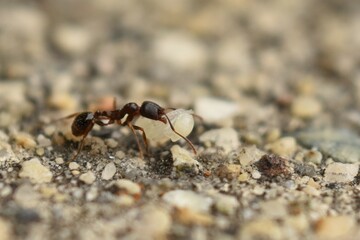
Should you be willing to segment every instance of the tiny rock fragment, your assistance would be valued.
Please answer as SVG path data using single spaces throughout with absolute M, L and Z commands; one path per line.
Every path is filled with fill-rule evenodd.
M 238 148 L 240 144 L 236 130 L 232 128 L 222 128 L 218 129 L 210 130 L 202 134 L 199 138 L 200 141 L 206 145 L 210 146 L 213 144 L 217 147 L 223 148 L 222 149 L 226 152 L 224 153 L 228 153 L 233 150 Z
M 47 147 L 51 145 L 51 140 L 45 137 L 44 135 L 40 134 L 40 136 L 39 134 L 37 138 L 38 146 L 41 147 Z
M 8 164 L 14 163 L 18 163 L 20 161 L 14 153 L 12 149 L 11 145 L 1 140 L 0 141 L 0 166 L 4 166 Z
M 113 148 L 117 147 L 118 146 L 118 142 L 114 139 L 110 138 L 111 139 L 106 139 L 105 142 L 108 147 Z
M 163 200 L 174 207 L 181 208 L 186 208 L 192 211 L 197 212 L 206 213 L 210 211 L 210 208 L 213 203 L 213 199 L 209 197 L 205 196 L 202 195 L 189 190 L 174 190 L 164 194 L 162 198 Z
M 174 145 L 171 149 L 172 156 L 174 161 L 173 166 L 178 170 L 182 171 L 186 170 L 190 170 L 195 173 L 197 174 L 202 168 L 200 163 L 192 157 L 192 154 L 188 151 L 184 149 L 177 145 Z
M 223 194 L 219 194 L 215 196 L 215 208 L 220 212 L 227 215 L 233 215 L 235 214 L 238 207 L 239 207 L 239 203 L 236 197 Z
M 321 152 L 314 150 L 311 150 L 307 151 L 304 155 L 304 161 L 307 162 L 311 162 L 315 164 L 321 164 L 322 159 L 323 157 Z
M 240 109 L 239 105 L 237 103 L 220 99 L 208 97 L 204 97 L 197 99 L 195 103 L 195 112 L 201 116 L 206 122 L 213 123 L 220 123 L 221 121 L 230 119 L 238 114 Z
M 239 160 L 241 165 L 242 166 L 244 167 L 257 161 L 266 153 L 262 151 L 255 146 L 253 145 L 249 147 L 245 147 L 241 149 L 238 155 Z
M 126 179 L 119 179 L 113 183 L 113 186 L 116 186 L 120 192 L 120 193 L 124 192 L 130 195 L 136 196 L 137 197 L 141 195 L 141 189 L 140 185 L 130 180 Z
M 96 178 L 95 174 L 91 171 L 84 173 L 80 175 L 79 179 L 83 182 L 87 184 L 92 184 L 96 179 Z
M 321 112 L 322 108 L 322 106 L 320 102 L 315 98 L 308 96 L 302 96 L 295 98 L 291 106 L 291 111 L 294 116 L 302 118 L 312 118 L 316 116 Z
M 78 163 L 74 162 L 70 162 L 69 165 L 69 169 L 71 170 L 75 170 L 79 168 L 80 166 Z
M 297 145 L 296 142 L 295 138 L 291 137 L 283 137 L 270 144 L 266 145 L 267 150 L 268 149 L 275 154 L 285 157 L 292 157 L 296 150 Z
M 116 167 L 114 163 L 112 162 L 111 162 L 107 164 L 102 172 L 101 178 L 104 180 L 110 180 L 115 175 L 116 171 Z
M 22 164 L 22 169 L 19 175 L 22 178 L 28 178 L 34 183 L 46 183 L 51 181 L 53 175 L 49 169 L 41 164 L 40 160 L 36 158 L 33 158 L 32 160 L 26 161 Z
M 64 159 L 60 157 L 59 157 L 55 159 L 55 162 L 58 164 L 63 164 L 64 163 Z
M 351 164 L 339 163 L 335 162 L 330 164 L 326 167 L 325 172 L 324 180 L 328 182 L 335 182 L 344 183 L 353 181 L 359 170 L 359 166 L 356 164 Z
M 177 209 L 176 214 L 176 216 L 180 222 L 186 225 L 197 225 L 208 226 L 213 224 L 214 220 L 212 216 L 206 213 L 204 213 L 193 211 L 187 208 L 182 208 L 184 209 Z
M 26 133 L 20 132 L 15 135 L 14 138 L 17 144 L 25 148 L 26 149 L 32 149 L 36 147 L 36 143 L 32 136 Z
M 68 110 L 75 110 L 77 105 L 76 99 L 72 96 L 66 93 L 60 92 L 59 92 L 51 95 L 48 101 L 48 104 L 52 107 L 59 109 Z
M 287 159 L 278 156 L 273 154 L 267 154 L 262 157 L 259 161 L 255 163 L 255 165 L 261 173 L 262 173 L 266 176 L 271 178 L 276 176 L 281 175 L 287 176 L 288 175 L 292 172 L 289 166 L 288 161 Z
M 331 216 L 325 217 L 321 219 L 316 223 L 315 228 L 316 235 L 321 239 L 352 239 L 351 236 L 354 231 L 356 227 L 356 221 L 353 217 L 343 215 L 345 216 Z
M 283 235 L 281 231 L 281 229 L 279 225 L 275 220 L 265 219 L 257 219 L 245 224 L 246 225 L 241 228 L 238 238 L 239 239 L 283 239 Z
M 218 176 L 223 179 L 225 178 L 229 180 L 231 180 L 237 178 L 241 172 L 241 166 L 238 164 L 222 164 L 217 167 L 216 172 L 217 176 Z

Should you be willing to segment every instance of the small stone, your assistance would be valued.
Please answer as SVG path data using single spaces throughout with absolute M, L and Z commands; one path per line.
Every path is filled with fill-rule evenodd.
M 273 142 L 280 138 L 281 134 L 281 130 L 278 128 L 273 128 L 275 129 L 271 129 L 267 132 L 265 137 L 267 142 Z
M 14 163 L 18 163 L 19 161 L 19 160 L 12 150 L 11 145 L 5 142 L 0 140 L 0 166 L 4 166 L 8 164 Z
M 316 223 L 315 228 L 316 235 L 321 239 L 351 239 L 352 234 L 356 228 L 356 221 L 353 217 L 349 216 L 328 216 L 321 219 Z
M 33 208 L 37 205 L 39 204 L 41 196 L 40 195 L 37 191 L 35 191 L 33 187 L 29 184 L 26 184 L 19 186 L 16 190 L 14 194 L 14 199 L 16 203 L 25 208 Z
M 39 160 L 40 159 L 34 158 L 32 160 L 26 161 L 22 164 L 22 169 L 19 175 L 22 178 L 28 178 L 34 183 L 46 183 L 51 181 L 52 177 L 52 173 L 47 167 L 43 166 Z
M 213 199 L 209 197 L 201 195 L 189 190 L 175 190 L 167 192 L 163 195 L 162 199 L 169 204 L 174 207 L 179 208 L 185 208 L 190 210 L 191 211 L 197 212 L 206 213 L 210 211 L 210 208 L 213 203 Z
M 267 145 L 266 146 L 267 149 L 278 155 L 291 158 L 295 152 L 297 147 L 296 141 L 295 138 L 291 137 L 283 137 L 276 141 Z
M 71 173 L 75 176 L 80 174 L 80 171 L 78 170 L 72 170 Z
M 40 134 L 40 136 L 39 134 L 37 138 L 38 146 L 41 147 L 47 147 L 51 145 L 51 140 L 45 137 L 44 135 Z
M 101 178 L 104 180 L 108 180 L 112 179 L 116 172 L 116 167 L 114 163 L 112 162 L 111 162 L 107 164 L 102 172 Z
M 115 139 L 109 138 L 111 139 L 106 139 L 105 142 L 108 147 L 112 148 L 116 148 L 118 145 L 118 141 L 115 140 Z
M 270 178 L 272 178 L 279 175 L 287 176 L 292 172 L 289 166 L 288 160 L 286 159 L 273 154 L 266 154 L 257 162 L 255 164 L 259 171 L 264 175 Z
M 231 216 L 235 214 L 238 207 L 239 207 L 239 203 L 236 197 L 222 194 L 218 194 L 215 198 L 215 208 L 220 212 Z
M 214 221 L 213 217 L 209 214 L 206 213 L 193 211 L 187 208 L 176 209 L 176 218 L 183 224 L 188 225 L 192 225 L 209 226 L 213 224 L 215 222 Z
M 91 171 L 84 173 L 80 175 L 79 179 L 83 182 L 87 184 L 92 184 L 96 179 L 96 178 L 95 174 Z
M 52 107 L 57 108 L 55 109 L 70 110 L 75 110 L 77 103 L 75 98 L 68 94 L 66 93 L 58 92 L 51 95 L 48 101 L 48 104 Z
M 134 197 L 133 197 L 129 195 L 124 194 L 122 195 L 121 195 L 115 199 L 114 203 L 119 206 L 124 207 L 128 207 L 134 205 L 135 201 Z
M 232 128 L 220 128 L 222 129 L 218 129 L 210 130 L 202 134 L 199 138 L 199 140 L 203 143 L 208 146 L 212 146 L 210 145 L 213 144 L 217 147 L 219 147 L 223 149 L 225 153 L 229 153 L 229 152 L 238 148 L 240 144 L 236 130 Z
M 36 154 L 39 156 L 43 156 L 45 153 L 45 149 L 41 147 L 36 149 Z
M 95 187 L 94 187 L 90 188 L 90 190 L 88 192 L 87 191 L 85 197 L 87 201 L 91 201 L 95 200 L 98 196 L 99 192 L 98 194 L 98 189 Z
M 1 239 L 5 240 L 9 240 L 14 239 L 12 228 L 12 226 L 10 222 L 0 217 L 0 233 Z
M 71 56 L 75 56 L 83 54 L 87 52 L 91 45 L 92 37 L 89 31 L 83 28 L 71 25 L 61 25 L 56 28 L 52 37 L 54 43 L 56 47 L 64 53 Z
M 127 179 L 120 179 L 116 181 L 112 184 L 114 185 L 121 191 L 123 191 L 128 194 L 131 195 L 138 197 L 141 195 L 141 189 L 140 185 Z
M 233 102 L 215 98 L 207 97 L 201 97 L 203 98 L 198 98 L 195 102 L 195 112 L 200 116 L 207 122 L 212 123 L 221 123 L 222 121 L 230 119 L 239 114 L 240 110 L 239 104 Z
M 241 182 L 245 182 L 249 181 L 249 174 L 246 172 L 242 173 L 238 176 L 238 181 Z
M 316 116 L 321 112 L 322 108 L 322 106 L 320 102 L 315 98 L 308 96 L 302 96 L 295 98 L 291 106 L 291 111 L 294 116 L 302 118 L 312 118 Z
M 64 163 L 64 159 L 60 157 L 59 157 L 55 159 L 55 162 L 58 164 L 63 164 Z
M 237 178 L 241 172 L 241 166 L 238 164 L 222 164 L 217 167 L 216 172 L 217 176 L 218 176 L 223 179 L 225 178 L 226 179 L 231 180 Z
M 182 171 L 186 171 L 191 170 L 189 171 L 196 173 L 194 174 L 198 174 L 200 170 L 202 170 L 201 164 L 196 160 L 193 158 L 190 152 L 184 149 L 177 145 L 175 145 L 171 147 L 171 151 L 173 160 L 173 165 L 177 170 Z
M 353 181 L 359 170 L 359 166 L 357 164 L 353 164 L 335 163 L 337 162 L 329 164 L 327 167 L 326 166 L 324 180 L 328 182 L 337 182 L 344 183 Z
M 25 148 L 26 149 L 32 149 L 36 147 L 36 143 L 32 136 L 26 133 L 20 132 L 15 135 L 14 138 L 17 144 Z
M 320 196 L 320 191 L 313 187 L 309 185 L 307 185 L 302 191 L 308 194 L 309 195 L 316 196 Z
M 254 169 L 251 173 L 252 178 L 255 179 L 260 179 L 261 177 L 261 173 L 259 171 L 255 170 Z
M 321 163 L 323 156 L 321 152 L 314 150 L 311 150 L 307 151 L 304 155 L 304 161 L 307 162 L 311 162 L 315 164 L 321 164 Z
M 241 229 L 238 238 L 239 239 L 283 239 L 284 237 L 282 234 L 281 229 L 279 225 L 276 221 L 277 220 L 263 219 L 259 219 L 255 220 L 245 224 Z
M 74 162 L 70 162 L 69 165 L 69 169 L 71 170 L 75 170 L 79 168 L 80 166 L 78 163 Z
M 238 156 L 241 166 L 245 167 L 259 160 L 259 159 L 266 153 L 262 151 L 255 146 L 253 145 L 254 146 L 246 147 L 242 148 L 239 153 Z
M 124 152 L 120 150 L 121 151 L 117 151 L 115 155 L 118 159 L 123 159 L 125 157 L 125 153 Z
M 287 212 L 287 203 L 285 200 L 281 198 L 277 198 L 277 199 L 265 201 L 259 203 L 261 211 L 262 216 L 272 219 L 282 219 L 286 217 L 288 213 Z

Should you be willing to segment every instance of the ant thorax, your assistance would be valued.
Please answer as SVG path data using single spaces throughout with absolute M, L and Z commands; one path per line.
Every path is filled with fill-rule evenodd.
M 174 142 L 178 141 L 181 137 L 173 131 L 168 123 L 166 124 L 160 121 L 156 121 L 140 116 L 134 121 L 134 124 L 144 129 L 146 133 L 146 137 L 152 141 L 160 142 L 164 142 L 170 139 Z M 193 110 L 177 109 L 166 113 L 174 127 L 177 132 L 186 137 L 190 134 L 194 126 Z

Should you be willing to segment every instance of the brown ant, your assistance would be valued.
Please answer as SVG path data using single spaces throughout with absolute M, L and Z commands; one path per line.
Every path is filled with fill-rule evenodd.
M 78 137 L 82 136 L 82 138 L 77 152 L 72 160 L 76 159 L 83 147 L 85 139 L 96 123 L 98 126 L 105 126 L 116 123 L 122 126 L 128 126 L 134 134 L 142 159 L 143 155 L 138 138 L 136 134 L 135 130 L 140 130 L 146 147 L 146 151 L 148 151 L 148 143 L 144 129 L 133 124 L 133 120 L 140 116 L 156 121 L 162 121 L 164 124 L 169 123 L 171 130 L 185 140 L 191 147 L 194 153 L 196 154 L 196 149 L 189 139 L 176 131 L 174 127 L 166 113 L 166 109 L 151 101 L 144 101 L 140 106 L 133 102 L 127 103 L 120 109 L 116 109 L 116 102 L 114 98 L 113 106 L 113 110 L 107 111 L 83 112 L 77 112 L 61 119 L 66 119 L 75 117 L 71 127 L 72 133 L 73 135 Z M 175 108 L 167 108 L 173 110 Z M 121 120 L 125 117 L 124 121 Z

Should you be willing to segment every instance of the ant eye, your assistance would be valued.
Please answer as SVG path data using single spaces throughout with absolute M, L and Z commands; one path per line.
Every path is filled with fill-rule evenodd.
M 73 135 L 76 136 L 81 136 L 85 134 L 90 125 L 94 124 L 93 123 L 94 114 L 91 112 L 85 112 L 80 114 L 75 118 L 71 127 Z

